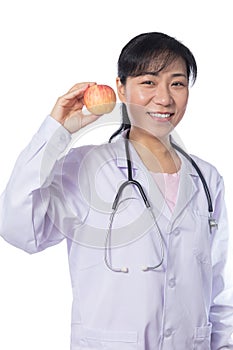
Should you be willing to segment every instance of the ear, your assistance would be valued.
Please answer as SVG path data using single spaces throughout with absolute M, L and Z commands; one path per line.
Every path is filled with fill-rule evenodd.
M 125 103 L 126 99 L 125 92 L 125 85 L 122 84 L 119 77 L 117 77 L 116 80 L 116 84 L 118 96 L 121 102 Z

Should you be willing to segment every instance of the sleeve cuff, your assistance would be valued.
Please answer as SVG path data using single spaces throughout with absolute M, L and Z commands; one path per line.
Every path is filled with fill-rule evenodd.
M 37 137 L 44 142 L 49 143 L 49 145 L 58 150 L 61 152 L 63 152 L 69 144 L 71 140 L 72 137 L 68 130 L 64 128 L 61 124 L 49 115 L 50 116 L 47 116 L 37 132 Z

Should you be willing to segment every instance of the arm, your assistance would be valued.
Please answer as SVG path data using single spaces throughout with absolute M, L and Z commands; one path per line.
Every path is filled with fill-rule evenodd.
M 20 155 L 16 163 L 10 179 L 6 188 L 0 199 L 0 235 L 8 242 L 30 253 L 34 253 L 59 242 L 64 238 L 65 232 L 68 228 L 66 222 L 71 222 L 71 220 L 62 220 L 66 217 L 78 221 L 78 216 L 69 209 L 66 205 L 66 198 L 64 198 L 64 190 L 61 186 L 62 169 L 63 163 L 57 160 L 69 144 L 71 137 L 71 133 L 76 131 L 99 117 L 92 115 L 84 115 L 82 112 L 83 104 L 82 100 L 85 89 L 93 83 L 83 83 L 77 84 L 66 94 L 58 99 L 52 111 L 51 115 L 44 122 L 39 130 L 33 138 L 30 143 Z M 66 188 L 66 196 L 72 189 L 72 184 L 69 183 Z
M 210 312 L 210 321 L 212 324 L 212 330 L 211 349 L 215 350 L 226 349 L 233 349 L 233 278 L 232 267 L 230 267 L 230 262 L 228 254 L 229 246 L 229 237 L 227 215 L 224 198 L 224 186 L 222 178 L 218 185 L 218 191 L 215 204 L 215 211 L 214 216 L 217 218 L 219 227 L 213 234 L 214 234 L 212 245 L 213 284 L 212 301 Z

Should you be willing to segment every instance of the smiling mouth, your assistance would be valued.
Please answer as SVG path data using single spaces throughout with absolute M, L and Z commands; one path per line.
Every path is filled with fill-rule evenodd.
M 147 112 L 147 114 L 153 118 L 164 120 L 166 120 L 170 119 L 173 115 L 173 113 L 159 113 L 151 112 Z

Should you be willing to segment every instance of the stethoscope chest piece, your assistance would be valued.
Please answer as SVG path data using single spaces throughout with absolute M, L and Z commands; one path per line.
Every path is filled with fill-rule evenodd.
M 212 213 L 209 213 L 209 218 L 208 218 L 210 230 L 210 233 L 214 232 L 213 231 L 213 229 L 218 229 L 218 225 L 217 221 L 213 218 Z

